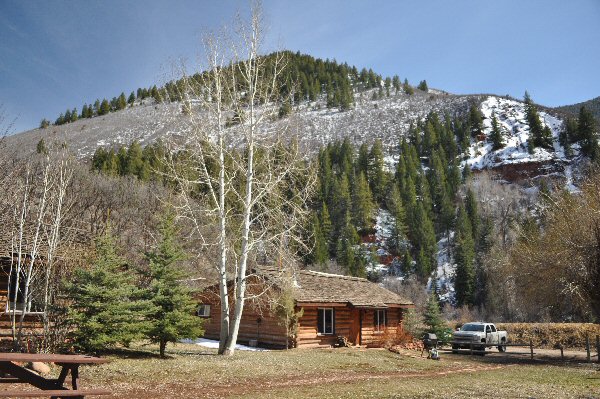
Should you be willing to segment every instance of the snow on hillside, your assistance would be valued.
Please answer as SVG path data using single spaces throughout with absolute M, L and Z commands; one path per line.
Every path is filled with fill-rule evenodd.
M 529 138 L 530 129 L 526 119 L 525 104 L 521 102 L 497 97 L 491 96 L 481 103 L 481 110 L 484 116 L 484 135 L 489 136 L 492 129 L 491 125 L 492 115 L 495 114 L 502 129 L 506 146 L 493 152 L 491 142 L 487 141 L 474 142 L 469 149 L 469 158 L 462 163 L 474 169 L 482 169 L 511 164 L 520 164 L 533 162 L 556 161 L 566 161 L 564 150 L 559 144 L 558 139 L 562 124 L 561 120 L 540 110 L 539 114 L 544 126 L 548 126 L 552 132 L 554 151 L 535 147 L 533 154 L 528 153 L 527 142 Z
M 423 118 L 430 112 L 435 111 L 441 114 L 447 112 L 453 115 L 467 112 L 470 102 L 479 101 L 480 96 L 460 96 L 439 92 L 424 93 L 416 90 L 415 94 L 410 96 L 403 93 L 393 94 L 389 97 L 371 99 L 376 90 L 356 93 L 354 107 L 346 112 L 327 108 L 324 99 L 300 105 L 288 118 L 270 123 L 259 135 L 267 139 L 278 133 L 290 138 L 296 136 L 301 146 L 313 153 L 319 146 L 347 137 L 356 144 L 371 143 L 377 138 L 381 139 L 386 150 L 397 148 L 400 137 L 407 133 L 410 123 Z M 25 148 L 35 152 L 36 143 L 41 139 L 64 142 L 75 152 L 80 159 L 90 157 L 99 146 L 117 146 L 137 140 L 144 145 L 168 136 L 177 136 L 185 140 L 190 131 L 179 103 L 163 104 L 154 104 L 153 100 L 146 100 L 145 104 L 137 104 L 124 110 L 89 119 L 81 119 L 75 122 L 59 126 L 51 126 L 46 129 L 36 129 L 8 137 L 5 143 L 9 151 L 14 150 L 24 156 Z M 231 137 L 237 136 L 234 126 L 231 130 Z M 389 166 L 393 166 L 394 160 L 390 159 Z

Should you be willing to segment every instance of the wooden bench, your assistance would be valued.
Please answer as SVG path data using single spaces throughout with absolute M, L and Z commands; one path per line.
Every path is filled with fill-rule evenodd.
M 0 353 L 0 383 L 19 383 L 28 384 L 39 389 L 30 391 L 0 391 L 0 397 L 40 397 L 63 398 L 69 397 L 82 398 L 91 395 L 111 395 L 110 391 L 99 389 L 82 390 L 78 388 L 79 374 L 79 366 L 83 364 L 100 364 L 108 362 L 108 360 L 90 356 L 76 355 L 36 354 L 12 353 Z M 60 375 L 55 379 L 43 377 L 25 368 L 22 363 L 34 362 L 53 363 L 61 367 Z M 71 388 L 65 387 L 65 380 L 71 373 Z

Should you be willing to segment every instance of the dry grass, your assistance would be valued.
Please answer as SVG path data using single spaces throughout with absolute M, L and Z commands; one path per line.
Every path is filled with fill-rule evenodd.
M 545 348 L 553 348 L 561 345 L 565 348 L 574 348 L 581 349 L 585 348 L 586 334 L 590 339 L 590 344 L 594 349 L 596 335 L 600 335 L 600 324 L 584 323 L 498 323 L 497 328 L 508 331 L 509 339 L 513 342 L 529 343 L 530 338 L 533 342 L 534 347 Z
M 406 352 L 400 355 L 385 350 L 345 348 L 341 349 L 275 351 L 267 352 L 237 352 L 233 358 L 218 357 L 214 351 L 191 345 L 181 344 L 169 351 L 170 359 L 162 360 L 156 357 L 157 348 L 153 346 L 137 347 L 145 351 L 128 350 L 113 356 L 111 364 L 82 368 L 82 387 L 107 387 L 115 392 L 115 398 L 256 398 L 302 398 L 309 397 L 324 398 L 479 397 L 489 396 L 498 397 L 600 397 L 600 374 L 594 365 L 576 365 L 558 366 L 541 363 L 526 363 L 508 364 L 498 359 L 442 354 L 442 360 L 436 362 L 419 357 L 419 352 Z

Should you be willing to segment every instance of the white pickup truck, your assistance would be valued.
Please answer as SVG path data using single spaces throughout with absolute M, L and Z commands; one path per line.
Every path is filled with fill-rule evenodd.
M 482 351 L 486 348 L 490 348 L 496 346 L 500 352 L 506 351 L 507 336 L 507 332 L 497 330 L 494 324 L 482 322 L 465 323 L 458 331 L 453 332 L 452 339 L 452 349 L 457 350 L 461 348 L 477 350 Z

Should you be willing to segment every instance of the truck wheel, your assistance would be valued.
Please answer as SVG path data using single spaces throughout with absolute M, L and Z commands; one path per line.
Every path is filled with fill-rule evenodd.
M 485 352 L 486 348 L 485 346 L 481 346 L 474 348 L 478 351 L 481 351 L 478 354 L 478 355 L 483 356 L 485 356 Z
M 458 348 L 459 350 L 459 346 L 457 345 L 452 345 L 452 353 L 457 354 L 455 353 L 459 353 Z
M 497 347 L 499 352 L 506 352 L 506 346 L 504 345 L 500 345 Z M 503 341 L 502 343 L 504 344 L 505 342 Z

